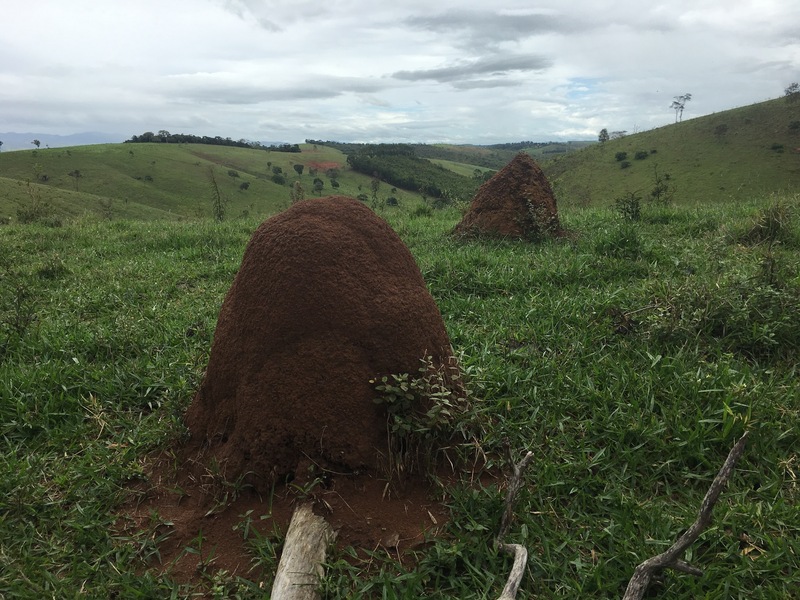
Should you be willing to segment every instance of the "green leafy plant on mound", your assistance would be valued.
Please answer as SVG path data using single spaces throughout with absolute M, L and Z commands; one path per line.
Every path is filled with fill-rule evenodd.
M 378 395 L 373 402 L 385 407 L 387 414 L 387 452 L 385 458 L 384 473 L 391 482 L 402 483 L 406 476 L 413 474 L 433 475 L 442 455 L 452 464 L 465 447 L 470 446 L 474 449 L 478 438 L 477 423 L 456 365 L 440 366 L 434 365 L 431 357 L 425 357 L 416 375 L 405 373 L 388 375 L 371 381 Z

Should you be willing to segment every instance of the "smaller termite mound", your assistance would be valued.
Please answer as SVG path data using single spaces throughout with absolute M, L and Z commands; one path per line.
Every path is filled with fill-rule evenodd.
M 543 172 L 529 154 L 521 152 L 507 165 L 480 187 L 463 218 L 456 226 L 453 233 L 460 237 L 485 237 L 536 240 L 548 235 L 561 236 L 562 232 L 558 217 L 555 197 L 551 187 Z
M 191 434 L 190 447 L 202 451 L 203 461 L 216 461 L 228 479 L 244 478 L 261 491 L 313 465 L 332 471 L 353 473 L 380 470 L 387 447 L 387 408 L 375 403 L 374 379 L 389 374 L 418 372 L 421 360 L 428 358 L 434 367 L 451 368 L 453 351 L 439 311 L 409 250 L 387 223 L 355 199 L 339 196 L 303 201 L 262 223 L 250 240 L 237 275 L 221 307 L 206 374 L 185 418 Z

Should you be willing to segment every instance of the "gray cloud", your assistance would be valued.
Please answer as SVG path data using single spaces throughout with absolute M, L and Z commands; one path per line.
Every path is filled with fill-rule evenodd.
M 282 31 L 282 28 L 272 20 L 263 15 L 259 14 L 261 9 L 258 2 L 254 2 L 251 0 L 223 0 L 222 7 L 244 21 L 248 21 L 252 20 L 261 28 L 271 32 L 277 32 Z
M 456 82 L 452 83 L 453 87 L 460 90 L 471 90 L 485 88 L 503 88 L 518 87 L 522 85 L 523 81 L 503 79 L 477 79 L 475 80 L 471 80 Z
M 172 76 L 165 78 L 165 87 L 161 89 L 168 96 L 185 100 L 213 104 L 252 105 L 278 101 L 322 100 L 334 98 L 347 93 L 363 95 L 376 93 L 388 87 L 387 82 L 377 79 L 324 76 L 310 77 L 292 85 L 278 86 L 231 81 L 223 74 L 198 73 Z
M 573 15 L 568 18 L 557 14 L 533 13 L 513 14 L 482 10 L 451 10 L 434 16 L 416 16 L 407 18 L 405 22 L 408 26 L 437 33 L 448 32 L 457 32 L 464 36 L 459 45 L 473 47 L 477 45 L 484 46 L 494 46 L 502 43 L 519 41 L 536 35 L 551 33 L 572 33 L 587 28 L 587 25 Z
M 534 55 L 518 55 L 516 56 L 491 56 L 446 67 L 432 69 L 409 71 L 398 71 L 392 74 L 393 78 L 406 81 L 416 81 L 433 80 L 441 83 L 468 80 L 480 75 L 501 75 L 517 71 L 540 71 L 552 66 L 552 61 L 545 57 Z
M 133 133 L 158 129 L 237 138 L 298 141 L 308 137 L 354 141 L 394 140 L 484 142 L 573 136 L 595 138 L 600 128 L 634 131 L 672 123 L 675 113 L 668 108 L 675 94 L 693 93 L 684 119 L 780 96 L 800 72 L 800 45 L 795 30 L 800 14 L 798 0 L 747 2 L 679 0 L 649 5 L 638 0 L 498 0 L 490 4 L 476 0 L 440 0 L 435 6 L 426 0 L 385 3 L 363 0 L 148 0 L 115 3 L 115 11 L 93 11 L 96 0 L 17 2 L 5 15 L 0 37 L 0 131 L 37 131 L 53 133 L 106 130 Z M 140 31 L 148 31 L 147 44 L 141 43 Z

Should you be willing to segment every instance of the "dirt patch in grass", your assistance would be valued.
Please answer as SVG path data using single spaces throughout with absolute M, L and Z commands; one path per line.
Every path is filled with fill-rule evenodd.
M 343 167 L 340 163 L 333 161 L 310 161 L 306 164 L 309 169 L 316 169 L 321 172 L 323 172 L 329 169 L 340 169 Z
M 128 535 L 149 539 L 159 552 L 151 555 L 147 568 L 166 574 L 180 583 L 206 584 L 209 577 L 219 570 L 257 582 L 265 581 L 270 585 L 275 571 L 264 572 L 264 562 L 252 546 L 256 544 L 263 548 L 272 543 L 277 561 L 294 507 L 301 500 L 314 500 L 314 511 L 325 518 L 337 533 L 337 546 L 343 548 L 348 546 L 400 556 L 438 534 L 447 521 L 449 512 L 431 486 L 420 480 L 411 480 L 400 494 L 388 492 L 385 480 L 371 474 L 329 474 L 324 483 L 308 488 L 307 494 L 302 494 L 299 485 L 280 484 L 264 496 L 248 486 L 238 490 L 223 482 L 200 463 L 177 465 L 175 452 L 166 452 L 152 458 L 147 468 L 147 480 L 135 486 L 136 499 L 123 508 L 118 527 Z

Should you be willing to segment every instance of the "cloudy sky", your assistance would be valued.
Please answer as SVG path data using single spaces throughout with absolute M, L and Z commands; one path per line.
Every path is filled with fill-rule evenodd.
M 675 96 L 691 92 L 684 119 L 781 96 L 786 86 L 800 78 L 800 0 L 674 0 L 667 2 L 632 0 L 209 0 L 6 0 L 0 30 L 0 132 L 41 132 L 64 135 L 88 130 L 119 135 L 121 140 L 142 132 L 159 130 L 264 141 L 302 142 L 306 138 L 354 141 L 490 143 L 525 140 L 596 139 L 599 129 L 638 131 L 674 122 L 675 114 L 669 107 Z

